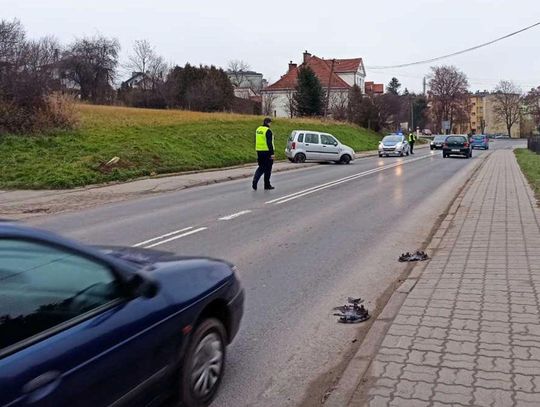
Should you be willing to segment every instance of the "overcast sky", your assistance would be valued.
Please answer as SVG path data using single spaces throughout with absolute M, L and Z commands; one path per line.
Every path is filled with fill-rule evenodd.
M 225 67 L 230 59 L 242 59 L 273 82 L 285 73 L 289 59 L 300 63 L 304 49 L 323 58 L 345 58 L 362 57 L 367 70 L 367 79 L 387 84 L 394 75 L 410 90 L 421 91 L 423 76 L 429 73 L 430 64 L 401 69 L 373 70 L 368 67 L 406 63 L 442 55 L 488 41 L 540 21 L 540 0 L 378 0 L 304 1 L 282 0 L 265 1 L 171 0 L 0 0 L 0 19 L 20 19 L 31 38 L 52 34 L 64 43 L 72 42 L 74 38 L 98 33 L 117 38 L 122 46 L 122 59 L 128 54 L 135 39 L 148 39 L 166 60 L 178 64 L 212 64 Z M 472 90 L 491 90 L 500 79 L 513 80 L 525 90 L 540 85 L 540 25 L 530 30 L 485 48 L 439 62 L 456 66 L 468 75 Z

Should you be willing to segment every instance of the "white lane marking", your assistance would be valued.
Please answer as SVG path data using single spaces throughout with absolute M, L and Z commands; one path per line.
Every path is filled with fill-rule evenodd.
M 218 220 L 225 221 L 233 219 L 248 213 L 253 212 L 250 210 L 244 210 L 230 215 L 219 218 Z
M 177 239 L 197 233 L 203 231 L 207 229 L 207 227 L 202 227 L 197 229 L 178 235 L 172 237 L 144 247 L 145 248 L 151 248 L 159 245 L 164 244 Z
M 294 193 L 277 198 L 265 203 L 268 204 L 280 204 L 305 196 L 331 187 L 337 185 L 356 179 L 375 173 L 416 161 L 432 157 L 430 155 L 420 157 L 398 162 L 369 170 L 332 181 Z
M 188 227 L 178 230 L 159 236 L 156 237 L 133 245 L 133 247 L 137 247 L 145 245 L 145 244 L 153 242 L 157 240 L 163 239 L 172 235 L 180 233 L 193 229 L 193 227 Z

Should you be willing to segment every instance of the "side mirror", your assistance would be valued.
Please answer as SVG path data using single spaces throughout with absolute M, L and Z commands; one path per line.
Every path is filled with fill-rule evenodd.
M 127 281 L 127 289 L 130 295 L 135 297 L 152 298 L 156 296 L 159 291 L 159 285 L 154 281 L 148 278 L 146 278 L 138 274 L 134 274 L 132 278 Z

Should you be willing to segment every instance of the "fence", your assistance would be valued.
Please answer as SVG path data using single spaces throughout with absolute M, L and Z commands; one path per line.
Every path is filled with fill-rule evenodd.
M 530 136 L 529 138 L 528 136 L 527 147 L 528 149 L 534 152 L 536 152 L 536 154 L 540 154 L 540 136 Z

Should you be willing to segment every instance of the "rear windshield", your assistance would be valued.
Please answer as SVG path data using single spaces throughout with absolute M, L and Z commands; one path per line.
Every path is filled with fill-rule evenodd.
M 446 141 L 450 143 L 450 142 L 457 143 L 463 143 L 467 141 L 466 137 L 460 136 L 451 136 L 447 138 Z
M 472 139 L 477 140 L 483 140 L 485 136 L 480 135 L 476 135 L 472 137 L 474 138 Z
M 443 142 L 446 138 L 448 136 L 442 135 L 437 135 L 439 136 L 435 136 L 434 139 L 435 142 Z
M 288 136 L 288 141 L 292 141 L 294 140 L 295 132 L 294 130 L 293 133 L 292 131 L 289 137 Z

